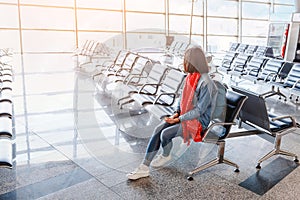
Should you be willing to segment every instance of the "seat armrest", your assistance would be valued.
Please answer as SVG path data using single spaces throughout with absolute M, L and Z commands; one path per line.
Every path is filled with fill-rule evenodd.
M 255 68 L 250 70 L 249 70 L 247 74 L 248 75 L 252 72 L 258 72 L 260 70 Z
M 283 119 L 287 119 L 287 118 L 291 119 L 292 123 L 292 126 L 286 129 L 286 131 L 280 132 L 276 132 L 277 137 L 278 136 L 282 136 L 285 135 L 290 132 L 295 130 L 296 128 L 297 130 L 298 125 L 297 127 L 297 123 L 294 117 L 288 115 L 282 116 L 271 118 L 271 121 L 274 121 L 272 122 Z
M 296 121 L 294 117 L 289 115 L 283 115 L 285 116 L 280 116 L 272 118 L 271 117 L 271 121 L 274 121 L 272 122 L 283 119 L 287 119 L 288 118 L 292 120 L 293 126 L 293 127 L 297 127 L 297 125 Z
M 205 134 L 203 138 L 203 140 L 205 140 L 210 131 L 216 126 L 221 126 L 232 125 L 236 125 L 236 122 L 213 122 L 207 129 L 205 132 Z
M 293 84 L 292 89 L 294 89 L 297 85 L 298 84 L 300 83 L 300 80 L 298 80 Z
M 144 84 L 139 90 L 138 93 L 141 94 L 146 94 L 155 95 L 157 93 L 158 89 L 158 88 L 160 85 L 161 84 L 156 84 L 152 83 L 154 84 L 148 83 Z M 153 93 L 145 92 L 144 89 L 148 86 L 155 86 L 155 92 Z
M 135 84 L 139 82 L 140 80 L 140 79 L 144 78 L 148 78 L 146 76 L 142 76 L 137 74 L 131 74 L 127 75 L 130 76 L 129 81 L 128 79 L 127 83 L 126 82 L 126 80 L 125 78 L 123 83 L 125 83 L 126 83 L 127 86 L 128 85 L 134 83 Z M 138 79 L 138 81 L 134 82 L 133 83 L 133 79 Z
M 175 101 L 176 94 L 174 93 L 162 93 L 158 95 L 153 103 L 154 104 L 162 105 L 167 106 L 171 106 Z M 164 103 L 165 104 L 159 103 L 159 99 L 160 100 L 162 96 L 172 96 L 172 102 L 170 104 Z
M 272 82 L 273 82 L 272 78 L 273 80 L 275 78 L 277 74 L 275 73 L 269 73 L 264 79 L 265 82 L 268 82 L 268 78 L 270 77 L 269 81 Z
M 221 65 L 226 64 L 230 64 L 232 62 L 229 60 L 227 60 L 221 63 L 223 64 Z
M 208 128 L 206 132 L 208 132 L 215 126 L 221 126 L 232 125 L 236 125 L 236 122 L 215 122 L 211 124 Z
M 241 67 L 245 65 L 241 64 L 237 64 L 239 65 L 234 65 L 233 70 L 238 67 Z

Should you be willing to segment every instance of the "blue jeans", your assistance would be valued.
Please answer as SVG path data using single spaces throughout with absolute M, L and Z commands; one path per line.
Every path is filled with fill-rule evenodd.
M 149 166 L 159 149 L 161 143 L 163 150 L 163 156 L 168 156 L 170 153 L 173 145 L 172 143 L 172 139 L 178 136 L 182 136 L 182 129 L 180 123 L 174 124 L 169 124 L 165 122 L 163 122 L 158 125 L 155 129 L 152 136 L 149 141 L 146 151 L 146 154 L 142 163 L 148 166 Z

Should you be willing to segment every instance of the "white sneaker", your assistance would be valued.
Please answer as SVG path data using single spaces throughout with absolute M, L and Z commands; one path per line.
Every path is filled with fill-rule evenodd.
M 166 157 L 161 154 L 162 155 L 158 155 L 158 157 L 154 159 L 151 163 L 151 166 L 154 167 L 160 167 L 168 163 L 171 159 L 171 155 L 170 155 Z
M 143 164 L 142 164 L 132 172 L 126 175 L 128 179 L 132 180 L 136 180 L 144 177 L 148 177 L 149 175 L 149 167 Z

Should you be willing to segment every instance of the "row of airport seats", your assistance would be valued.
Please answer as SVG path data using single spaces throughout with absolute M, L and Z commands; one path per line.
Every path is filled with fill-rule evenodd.
M 237 53 L 243 53 L 247 55 L 252 55 L 258 57 L 274 57 L 274 55 L 273 48 L 268 46 L 251 45 L 247 44 L 239 43 L 231 43 L 230 47 L 229 48 L 228 52 Z
M 8 64 L 11 59 L 12 51 L 8 49 L 0 49 L 0 167 L 13 168 L 13 153 L 14 137 L 15 137 L 13 125 L 14 124 L 13 113 L 12 87 L 13 77 L 13 72 L 12 65 Z
M 194 45 L 187 42 L 177 41 L 174 40 L 169 47 L 168 45 L 165 50 L 166 54 L 172 56 L 172 55 L 175 56 L 183 57 L 186 50 L 192 46 Z
M 92 62 L 92 61 L 96 59 L 107 58 L 111 55 L 112 51 L 105 43 L 100 42 L 92 40 L 85 40 L 83 44 L 74 50 L 74 52 L 73 56 L 79 58 L 83 58 L 83 61 L 79 63 L 79 67 L 81 67 Z
M 154 102 L 158 104 L 167 105 L 173 105 L 175 99 L 179 96 L 179 92 L 182 85 L 185 74 L 179 70 L 169 67 L 147 57 L 125 50 L 121 50 L 114 60 L 111 62 L 104 62 L 101 66 L 97 66 L 98 71 L 92 76 L 96 83 L 97 88 L 104 91 L 109 94 L 114 98 L 121 109 L 125 105 L 134 101 L 142 106 L 145 104 L 150 104 Z
M 229 47 L 228 51 L 226 51 L 224 55 L 221 59 L 221 63 L 220 64 L 216 66 L 216 72 L 218 72 L 219 67 L 221 71 L 225 71 L 226 72 L 231 70 L 231 68 L 237 68 L 233 71 L 238 71 L 242 70 L 245 63 L 249 61 L 251 57 L 262 58 L 274 58 L 273 54 L 273 50 L 272 47 L 262 46 L 252 45 L 237 43 L 231 43 L 230 47 Z M 234 66 L 231 66 L 233 63 L 234 60 L 235 62 Z
M 249 54 L 233 52 L 235 53 L 233 55 L 231 51 L 230 53 L 224 56 L 220 66 L 217 67 L 219 71 L 229 75 L 237 84 L 242 81 L 247 80 L 253 81 L 253 83 L 259 83 L 271 85 L 272 90 L 261 95 L 268 97 L 278 95 L 286 100 L 287 99 L 286 95 L 279 90 L 283 87 L 289 91 L 289 98 L 291 99 L 296 96 L 295 100 L 299 102 L 300 86 L 300 63 L 287 62 L 281 59 L 268 57 L 264 56 L 258 56 L 254 54 Z
M 105 92 L 110 94 L 117 101 L 111 101 L 117 104 L 120 110 L 126 105 L 133 102 L 138 104 L 143 109 L 148 111 L 153 116 L 160 120 L 166 116 L 172 115 L 174 111 L 173 107 L 178 98 L 182 88 L 185 76 L 183 72 L 151 60 L 129 51 L 122 50 L 112 62 L 104 62 L 99 68 L 99 72 L 93 76 L 95 81 Z M 226 97 L 227 103 L 227 108 L 225 121 L 216 119 L 211 121 L 210 126 L 203 133 L 203 142 L 212 143 L 218 146 L 217 158 L 189 172 L 188 180 L 192 180 L 194 174 L 209 167 L 222 163 L 228 164 L 235 167 L 237 173 L 239 170 L 239 166 L 225 158 L 225 143 L 227 139 L 246 136 L 260 133 L 262 129 L 267 133 L 275 137 L 274 149 L 265 156 L 258 160 L 257 168 L 260 168 L 261 163 L 275 154 L 283 154 L 295 157 L 295 162 L 298 162 L 297 155 L 280 149 L 280 144 L 282 136 L 296 129 L 298 125 L 292 116 L 275 116 L 269 113 L 266 108 L 265 98 L 259 94 L 255 95 L 250 92 L 242 90 L 237 87 L 236 88 L 230 87 L 227 91 Z M 245 131 L 232 133 L 230 130 L 232 126 L 237 124 L 238 117 L 243 123 L 239 123 L 240 127 L 244 123 L 251 123 L 257 126 L 257 132 L 251 131 L 249 132 Z M 144 63 L 140 65 L 140 69 L 145 69 L 146 65 L 148 70 L 144 73 L 133 73 L 133 68 L 138 62 Z M 222 126 L 226 129 L 225 134 L 220 135 L 219 131 L 218 126 Z M 117 74 L 123 70 L 128 74 L 122 77 Z M 261 107 L 260 112 L 254 112 L 256 106 Z M 118 82 L 118 87 L 110 87 Z M 222 83 L 215 81 L 217 85 L 222 85 Z M 252 108 L 251 113 L 247 109 Z M 148 61 L 140 62 L 145 59 Z M 127 109 L 131 109 L 129 105 Z

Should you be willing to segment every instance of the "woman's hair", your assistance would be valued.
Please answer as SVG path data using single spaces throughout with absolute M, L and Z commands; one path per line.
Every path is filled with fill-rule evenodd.
M 194 46 L 194 47 L 187 49 L 184 56 L 184 60 L 183 65 L 184 63 L 184 70 L 189 73 L 199 72 L 201 74 L 210 72 L 209 71 L 209 67 L 204 53 L 201 47 L 197 46 Z

